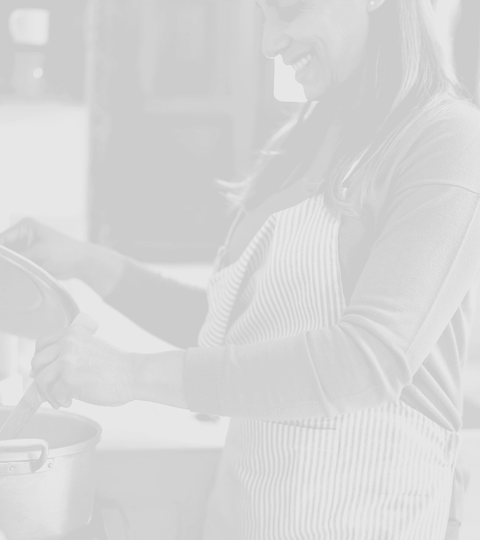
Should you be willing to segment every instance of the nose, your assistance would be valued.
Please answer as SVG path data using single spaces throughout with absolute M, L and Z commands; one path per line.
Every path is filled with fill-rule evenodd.
M 273 58 L 280 54 L 285 49 L 289 46 L 291 39 L 285 32 L 285 27 L 286 25 L 279 20 L 271 20 L 266 22 L 263 29 L 262 48 L 263 55 L 268 58 Z

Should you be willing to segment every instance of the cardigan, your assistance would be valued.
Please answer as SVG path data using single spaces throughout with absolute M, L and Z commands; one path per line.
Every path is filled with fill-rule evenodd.
M 342 218 L 339 236 L 339 254 L 347 306 L 338 323 L 330 327 L 306 332 L 288 338 L 240 346 L 197 347 L 196 340 L 208 308 L 205 291 L 182 285 L 158 275 L 129 260 L 119 284 L 105 300 L 145 328 L 168 342 L 187 349 L 183 366 L 185 396 L 190 410 L 219 415 L 282 420 L 292 407 L 299 418 L 312 415 L 312 402 L 316 416 L 333 417 L 401 399 L 448 430 L 456 431 L 460 428 L 462 411 L 461 368 L 464 362 L 473 313 L 477 275 L 480 268 L 480 113 L 465 101 L 454 102 L 449 114 L 411 131 L 401 142 L 392 159 L 396 162 L 395 173 L 383 184 L 375 187 L 375 195 L 358 218 Z M 392 165 L 385 163 L 385 178 Z

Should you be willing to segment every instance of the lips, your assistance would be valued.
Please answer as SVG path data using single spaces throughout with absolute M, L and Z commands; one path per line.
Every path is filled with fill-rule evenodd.
M 297 60 L 291 63 L 291 65 L 293 68 L 297 73 L 301 71 L 307 67 L 311 62 L 313 58 L 313 54 L 306 54 Z

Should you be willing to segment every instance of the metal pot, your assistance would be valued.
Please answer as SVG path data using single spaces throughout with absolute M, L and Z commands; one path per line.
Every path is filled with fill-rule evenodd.
M 23 430 L 19 439 L 0 442 L 0 530 L 8 540 L 51 540 L 62 537 L 88 525 L 93 513 L 95 482 L 95 446 L 100 441 L 101 428 L 97 423 L 74 414 L 40 409 Z M 5 422 L 12 409 L 0 406 L 0 426 Z

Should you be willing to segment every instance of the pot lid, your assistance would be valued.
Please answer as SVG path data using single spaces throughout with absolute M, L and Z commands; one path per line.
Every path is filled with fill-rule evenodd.
M 28 259 L 9 249 L 0 245 L 0 331 L 33 339 L 66 328 L 73 320 L 79 312 L 78 306 L 73 298 L 63 286 L 48 273 Z

